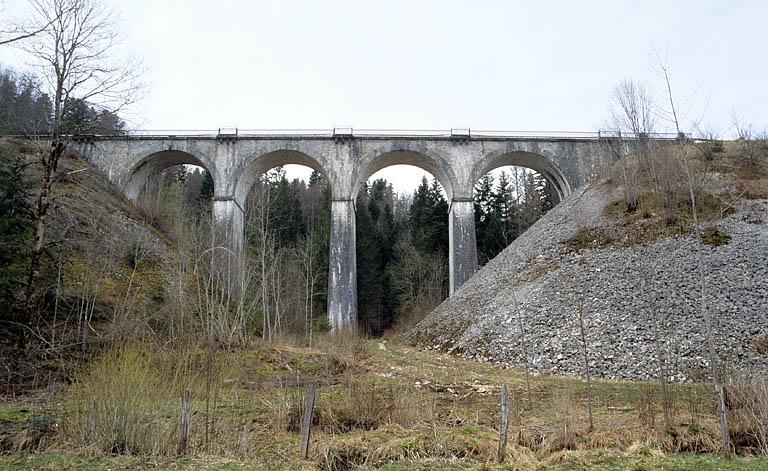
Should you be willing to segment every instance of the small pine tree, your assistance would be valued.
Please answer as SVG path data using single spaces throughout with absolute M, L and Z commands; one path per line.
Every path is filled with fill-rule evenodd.
M 210 172 L 206 169 L 203 174 L 202 179 L 199 196 L 198 199 L 198 203 L 202 205 L 209 205 L 213 198 L 214 194 L 214 184 L 212 176 Z
M 550 210 L 558 203 L 559 199 L 554 186 L 547 178 L 537 172 L 534 176 L 534 183 L 540 197 L 540 208 L 543 215 Z
M 24 284 L 28 260 L 31 249 L 32 235 L 32 223 L 33 211 L 30 201 L 31 196 L 29 192 L 30 185 L 25 174 L 26 165 L 19 156 L 0 155 L 0 317 L 5 317 L 12 313 L 16 304 L 17 298 Z

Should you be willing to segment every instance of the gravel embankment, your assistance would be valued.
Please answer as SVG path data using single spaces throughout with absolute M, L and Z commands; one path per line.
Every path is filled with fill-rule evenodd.
M 608 378 L 644 379 L 658 376 L 655 334 L 659 339 L 670 378 L 678 381 L 705 375 L 709 363 L 704 316 L 700 315 L 701 286 L 699 282 L 696 246 L 691 237 L 666 238 L 641 247 L 568 250 L 563 242 L 581 229 L 606 224 L 603 207 L 618 196 L 616 191 L 597 184 L 581 191 L 557 206 L 479 272 L 454 295 L 415 327 L 409 338 L 422 348 L 444 350 L 474 360 L 526 367 L 536 373 L 557 373 L 581 375 L 585 372 L 578 313 L 582 309 L 592 376 Z M 765 368 L 768 364 L 768 353 L 755 348 L 755 341 L 768 336 L 768 200 L 747 200 L 736 204 L 736 212 L 716 223 L 717 229 L 732 236 L 729 243 L 715 247 L 703 246 L 706 280 L 706 303 L 712 318 L 719 361 L 736 368 Z

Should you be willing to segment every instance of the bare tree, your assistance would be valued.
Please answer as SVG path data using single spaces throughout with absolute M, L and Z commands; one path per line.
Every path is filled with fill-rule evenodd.
M 667 348 L 669 340 L 664 333 L 668 332 L 666 319 L 662 318 L 657 305 L 657 291 L 656 286 L 658 282 L 657 272 L 658 258 L 651 263 L 651 253 L 648 246 L 643 247 L 643 255 L 640 262 L 640 272 L 642 287 L 647 299 L 649 314 L 649 322 L 652 328 L 654 351 L 657 362 L 658 373 L 665 427 L 669 431 L 673 422 L 673 400 L 668 383 L 670 375 L 668 369 L 669 362 Z
M 602 141 L 608 147 L 614 159 L 620 163 L 628 212 L 634 212 L 638 207 L 640 200 L 640 187 L 637 163 L 623 157 L 628 153 L 635 154 L 640 164 L 653 178 L 656 174 L 651 157 L 650 138 L 654 128 L 653 99 L 644 84 L 628 80 L 624 80 L 614 89 L 609 107 L 611 132 L 614 136 L 608 136 Z
M 53 99 L 53 112 L 49 150 L 40 152 L 42 174 L 35 216 L 35 236 L 25 295 L 24 321 L 31 322 L 36 316 L 33 303 L 45 247 L 45 235 L 51 203 L 51 190 L 57 176 L 58 163 L 68 144 L 68 137 L 62 134 L 62 119 L 70 103 L 75 99 L 93 103 L 115 113 L 134 101 L 139 91 L 138 78 L 139 70 L 133 61 L 118 60 L 115 53 L 121 38 L 113 12 L 97 0 L 32 0 L 35 22 L 50 25 L 21 44 L 21 49 L 29 53 L 39 66 L 49 88 L 50 95 Z
M 36 21 L 26 25 L 14 26 L 6 30 L 0 30 L 0 46 L 19 42 L 33 37 L 43 32 L 50 27 L 57 18 L 53 18 L 43 23 L 40 22 L 41 18 L 35 18 Z M 4 9 L 5 8 L 0 8 L 0 14 Z M 3 7 L 2 3 L 0 3 L 0 7 Z
M 743 157 L 747 159 L 752 164 L 756 164 L 760 155 L 760 139 L 753 123 L 748 122 L 738 115 L 734 109 L 731 110 L 731 120 L 736 133 L 737 143 Z
M 697 182 L 701 179 L 697 177 L 690 158 L 690 139 L 682 132 L 681 123 L 672 89 L 670 74 L 670 64 L 668 59 L 655 51 L 656 66 L 659 76 L 663 79 L 669 107 L 668 111 L 671 121 L 680 137 L 678 143 L 679 157 L 686 174 L 692 213 L 695 251 L 697 262 L 700 293 L 699 307 L 700 313 L 704 320 L 705 331 L 707 339 L 710 367 L 715 383 L 722 438 L 723 449 L 726 453 L 730 452 L 730 442 L 728 422 L 725 410 L 725 403 L 722 380 L 722 375 L 719 367 L 715 345 L 715 341 L 712 323 L 712 316 L 707 303 L 708 292 L 706 282 L 706 272 L 703 248 L 702 231 L 698 215 L 697 198 Z

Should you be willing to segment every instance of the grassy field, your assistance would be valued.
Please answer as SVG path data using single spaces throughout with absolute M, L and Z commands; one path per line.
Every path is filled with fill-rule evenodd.
M 669 386 L 672 402 L 664 413 L 658 384 L 596 380 L 592 385 L 594 426 L 590 431 L 587 409 L 588 387 L 581 379 L 558 377 L 529 377 L 520 371 L 460 360 L 449 356 L 419 351 L 395 342 L 348 340 L 320 340 L 315 347 L 253 345 L 247 349 L 231 351 L 167 351 L 132 345 L 112 350 L 76 376 L 74 384 L 39 392 L 17 399 L 6 398 L 0 409 L 0 468 L 7 469 L 375 469 L 672 469 L 768 469 L 768 460 L 741 452 L 737 458 L 725 459 L 718 454 L 718 431 L 710 389 L 699 384 Z M 299 457 L 299 426 L 306 383 L 319 385 L 308 461 Z M 192 432 L 186 457 L 176 457 L 181 390 L 192 389 Z M 501 384 L 510 385 L 512 410 L 505 464 L 497 464 Z

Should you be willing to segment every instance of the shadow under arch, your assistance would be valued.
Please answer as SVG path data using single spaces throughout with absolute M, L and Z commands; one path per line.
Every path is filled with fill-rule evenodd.
M 140 160 L 129 172 L 124 184 L 125 194 L 128 199 L 133 201 L 137 200 L 142 189 L 150 178 L 168 168 L 178 165 L 193 165 L 201 167 L 210 172 L 213 178 L 215 187 L 219 182 L 216 174 L 216 170 L 211 163 L 187 152 L 175 150 L 166 150 L 153 153 Z
M 446 193 L 449 203 L 454 195 L 454 191 L 456 187 L 456 179 L 454 173 L 447 164 L 443 163 L 438 156 L 429 155 L 422 152 L 408 149 L 397 149 L 387 151 L 379 154 L 369 161 L 359 176 L 352 189 L 351 200 L 356 200 L 358 194 L 364 183 L 375 173 L 385 168 L 395 165 L 409 165 L 418 167 L 428 172 L 436 178 L 443 188 Z
M 543 176 L 552 183 L 557 193 L 560 202 L 571 193 L 572 189 L 562 171 L 552 162 L 544 156 L 540 154 L 524 151 L 499 151 L 487 155 L 479 162 L 475 166 L 471 175 L 471 182 L 472 186 L 486 174 L 497 168 L 505 166 L 519 166 L 528 168 L 537 172 Z
M 235 184 L 234 193 L 235 200 L 244 208 L 245 201 L 249 193 L 259 177 L 273 168 L 289 164 L 302 165 L 308 167 L 321 173 L 326 181 L 333 187 L 329 174 L 322 164 L 318 160 L 303 152 L 295 150 L 279 149 L 262 154 L 248 160 L 243 166 Z

